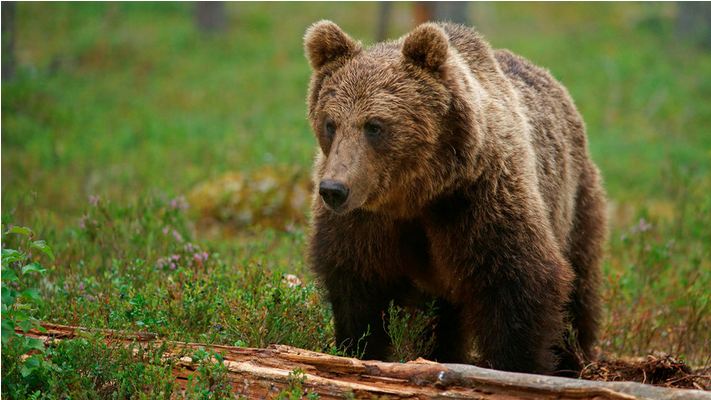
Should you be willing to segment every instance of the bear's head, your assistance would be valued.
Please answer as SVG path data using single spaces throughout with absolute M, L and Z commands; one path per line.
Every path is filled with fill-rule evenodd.
M 308 98 L 308 115 L 320 148 L 317 157 L 314 174 L 319 195 L 328 209 L 339 214 L 359 209 L 402 217 L 412 216 L 434 197 L 451 188 L 458 179 L 471 169 L 478 137 L 473 119 L 476 113 L 476 100 L 473 77 L 462 58 L 450 44 L 447 34 L 440 26 L 433 24 L 421 25 L 398 41 L 381 43 L 367 49 L 347 35 L 332 21 L 320 21 L 309 28 L 305 35 L 305 52 L 313 70 Z

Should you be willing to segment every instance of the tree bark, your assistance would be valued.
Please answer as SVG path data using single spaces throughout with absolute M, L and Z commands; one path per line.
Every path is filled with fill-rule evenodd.
M 221 1 L 200 1 L 195 3 L 195 21 L 199 31 L 206 33 L 212 33 L 224 31 L 227 25 L 227 21 L 225 9 L 225 3 Z
M 376 42 L 380 42 L 386 40 L 388 32 L 389 22 L 391 18 L 392 8 L 392 3 L 388 1 L 379 1 L 378 4 L 378 17 L 376 33 Z
M 1 74 L 2 81 L 7 81 L 13 78 L 15 71 L 15 25 L 16 3 L 14 2 L 4 1 L 1 6 L 2 42 L 1 55 L 2 53 Z
M 698 43 L 711 50 L 711 3 L 707 2 L 677 2 L 678 15 L 677 16 L 677 33 L 682 37 L 690 41 Z
M 663 388 L 631 382 L 600 382 L 499 371 L 458 364 L 441 364 L 421 359 L 406 363 L 391 363 L 334 356 L 282 345 L 272 345 L 265 349 L 245 348 L 182 342 L 161 341 L 152 333 L 132 333 L 110 330 L 96 330 L 52 324 L 42 324 L 47 332 L 32 331 L 20 334 L 44 340 L 47 345 L 56 340 L 72 338 L 83 331 L 101 332 L 110 343 L 167 344 L 170 350 L 165 357 L 178 357 L 173 373 L 178 383 L 185 385 L 189 376 L 196 370 L 198 364 L 189 357 L 183 355 L 186 351 L 201 348 L 222 354 L 235 393 L 251 398 L 268 398 L 288 387 L 292 378 L 289 373 L 297 369 L 303 371 L 305 379 L 302 384 L 305 393 L 316 393 L 323 399 L 333 399 L 346 397 L 403 399 L 409 398 L 504 399 L 711 399 L 711 393 L 700 391 Z
M 414 16 L 416 25 L 430 21 L 433 22 L 452 22 L 469 26 L 470 22 L 468 14 L 468 6 L 467 2 L 461 1 L 438 1 L 426 2 L 420 1 L 414 3 Z

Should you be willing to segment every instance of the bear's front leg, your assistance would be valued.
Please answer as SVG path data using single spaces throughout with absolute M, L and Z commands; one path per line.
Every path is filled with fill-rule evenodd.
M 466 328 L 468 328 L 463 322 L 463 311 L 461 307 L 456 307 L 449 302 L 440 298 L 435 305 L 437 313 L 437 321 L 435 333 L 435 345 L 432 353 L 430 356 L 433 360 L 443 363 L 456 363 L 467 364 L 472 362 L 471 357 L 471 352 L 473 344 L 471 341 L 471 336 Z
M 327 290 L 327 295 L 334 314 L 336 345 L 346 350 L 349 354 L 371 359 L 385 359 L 388 353 L 390 341 L 383 326 L 383 315 L 386 311 L 391 300 L 396 299 L 403 290 L 403 280 L 399 278 L 399 257 L 396 253 L 396 231 L 391 222 L 374 215 L 357 210 L 341 217 L 316 206 L 312 234 L 309 245 L 309 255 L 311 267 Z
M 565 327 L 564 309 L 570 290 L 566 262 L 553 259 L 536 260 L 517 257 L 518 264 L 511 264 L 511 259 L 494 262 L 494 268 L 499 271 L 490 279 L 477 279 L 475 297 L 470 302 L 470 319 L 482 366 L 501 370 L 540 373 L 549 373 L 555 371 L 556 361 L 552 348 L 560 342 Z
M 327 286 L 329 299 L 333 310 L 335 329 L 336 345 L 345 350 L 348 354 L 365 359 L 374 359 L 383 360 L 387 358 L 390 344 L 390 339 L 384 328 L 384 317 L 394 292 L 398 290 L 394 285 L 384 285 L 380 282 L 368 281 L 339 274 L 328 281 L 324 282 Z

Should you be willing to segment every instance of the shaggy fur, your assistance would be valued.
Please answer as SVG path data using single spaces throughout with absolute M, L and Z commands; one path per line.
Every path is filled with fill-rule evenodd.
M 433 358 L 446 362 L 474 362 L 497 369 L 545 373 L 578 366 L 573 349 L 591 358 L 599 316 L 599 262 L 606 231 L 605 198 L 598 171 L 589 158 L 584 125 L 566 89 L 545 71 L 506 50 L 493 50 L 474 30 L 449 24 L 423 24 L 397 41 L 376 44 L 366 50 L 332 22 L 321 21 L 308 28 L 305 37 L 305 50 L 313 71 L 308 97 L 308 116 L 319 143 L 315 164 L 309 258 L 311 266 L 325 286 L 334 314 L 337 343 L 355 351 L 366 332 L 365 358 L 388 358 L 389 340 L 383 328 L 383 313 L 390 301 L 407 306 L 435 297 L 439 314 Z M 349 190 L 346 202 L 337 207 L 329 206 L 318 196 L 320 182 L 341 182 Z

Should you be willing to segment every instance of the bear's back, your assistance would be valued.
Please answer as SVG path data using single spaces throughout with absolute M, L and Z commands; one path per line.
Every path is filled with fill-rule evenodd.
M 581 171 L 589 165 L 584 125 L 582 119 L 566 89 L 546 70 L 507 50 L 493 50 L 485 40 L 473 29 L 460 25 L 446 23 L 441 25 L 448 35 L 451 43 L 466 62 L 474 75 L 494 83 L 488 85 L 487 90 L 506 90 L 500 86 L 501 79 L 507 80 L 518 95 L 520 105 L 531 129 L 531 141 L 536 157 L 536 171 L 538 178 L 540 192 L 549 212 L 550 221 L 555 234 L 563 248 L 566 248 L 565 240 L 572 226 L 575 196 Z
M 589 168 L 585 130 L 582 119 L 566 89 L 546 70 L 507 50 L 496 50 L 494 54 L 500 68 L 518 93 L 531 130 L 531 138 L 536 157 L 537 172 L 540 190 L 549 211 L 552 227 L 563 248 L 567 247 L 565 241 L 572 226 L 575 207 L 575 200 L 581 173 L 585 168 Z

